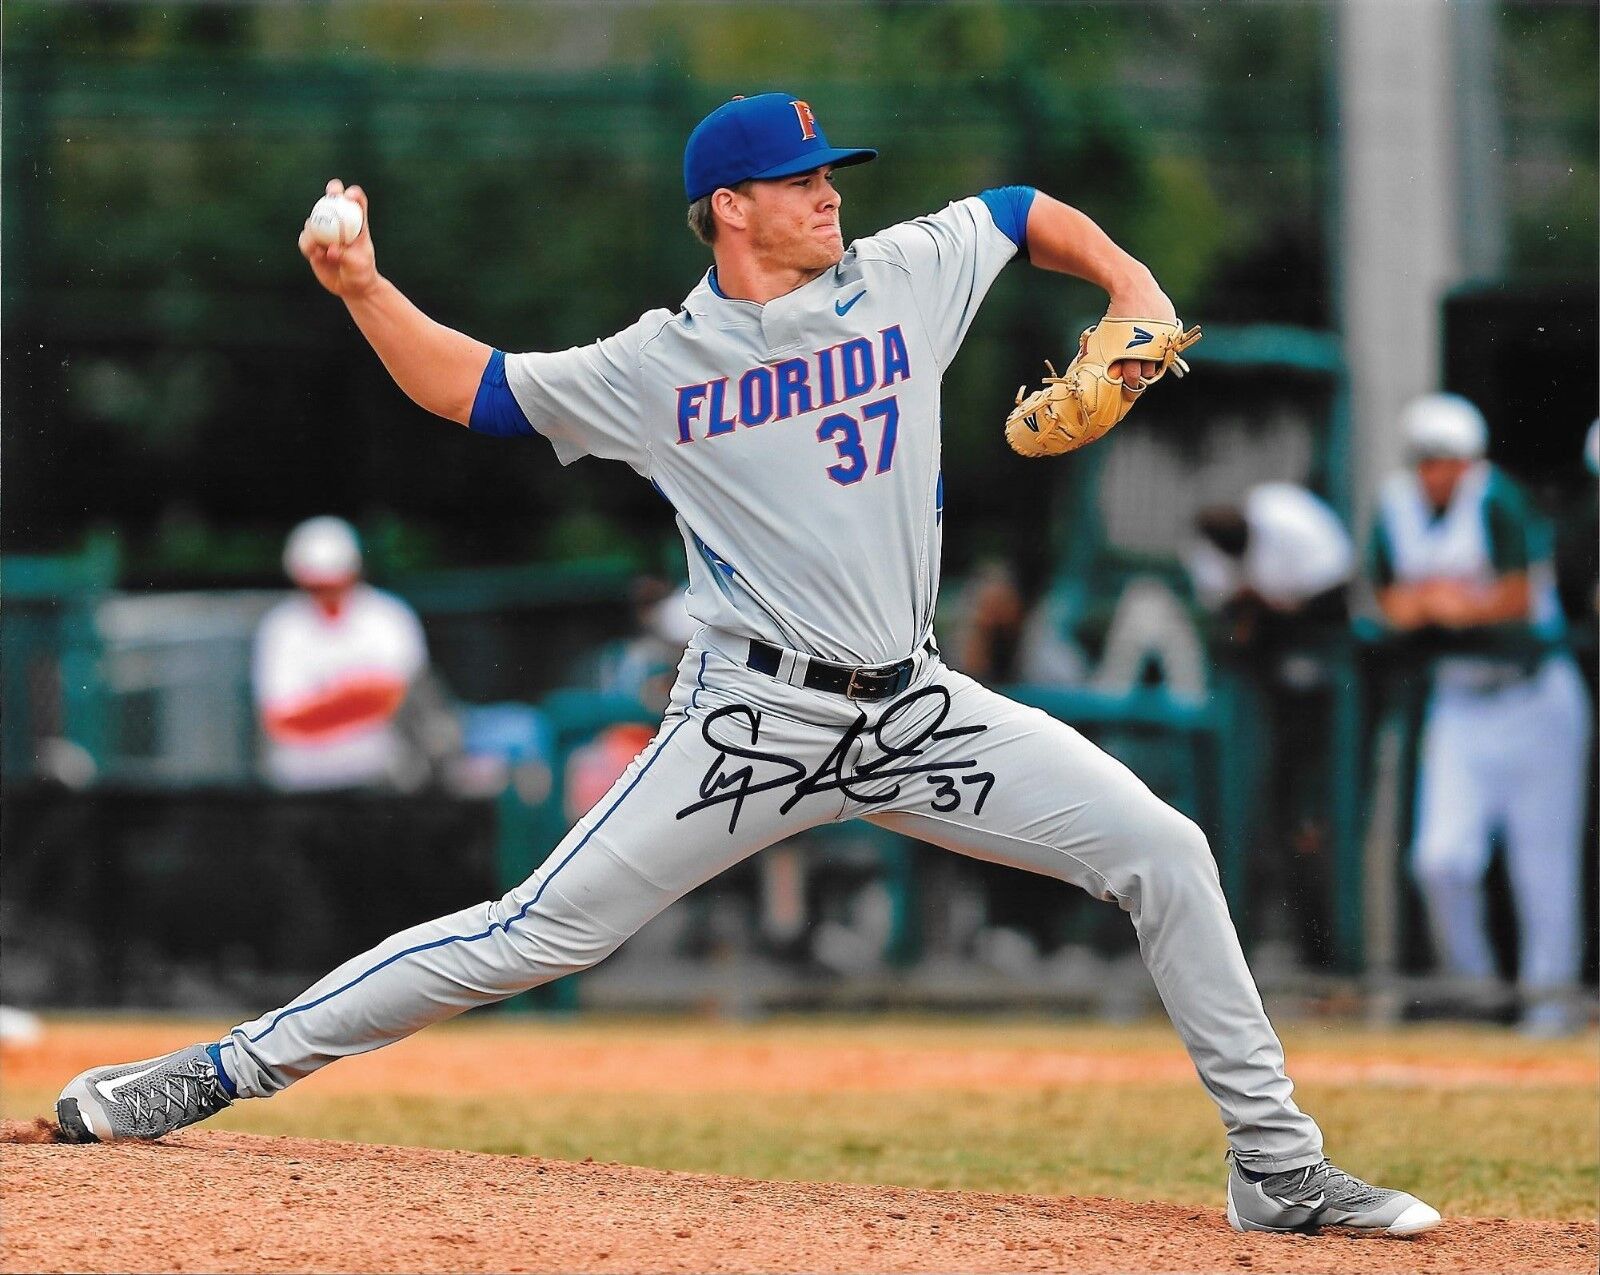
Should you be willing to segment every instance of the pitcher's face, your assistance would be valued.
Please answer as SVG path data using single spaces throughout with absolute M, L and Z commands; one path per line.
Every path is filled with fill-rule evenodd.
M 803 175 L 753 182 L 745 198 L 749 212 L 750 246 L 761 261 L 770 266 L 818 273 L 835 265 L 843 257 L 844 247 L 839 215 L 841 198 L 833 183 L 831 165 Z

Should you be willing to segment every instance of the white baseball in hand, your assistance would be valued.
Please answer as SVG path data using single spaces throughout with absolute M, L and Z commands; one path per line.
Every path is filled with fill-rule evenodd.
M 307 223 L 314 240 L 320 245 L 348 244 L 356 239 L 362 228 L 362 210 L 356 202 L 342 195 L 323 196 L 314 206 Z

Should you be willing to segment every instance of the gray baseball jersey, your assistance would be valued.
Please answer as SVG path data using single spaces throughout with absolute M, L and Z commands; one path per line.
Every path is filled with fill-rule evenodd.
M 624 461 L 651 482 L 674 508 L 689 558 L 691 614 L 713 628 L 846 664 L 885 664 L 917 650 L 931 630 L 940 562 L 940 382 L 993 280 L 1018 249 L 975 196 L 855 243 L 835 268 L 765 306 L 720 295 L 713 271 L 689 294 L 679 312 L 652 311 L 616 336 L 571 351 L 507 355 L 506 380 L 529 422 L 550 440 L 563 464 L 591 455 Z

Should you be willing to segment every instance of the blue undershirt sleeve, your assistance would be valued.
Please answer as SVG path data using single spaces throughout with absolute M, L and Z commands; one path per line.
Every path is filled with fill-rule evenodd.
M 530 436 L 536 433 L 507 384 L 504 353 L 497 349 L 492 352 L 482 375 L 470 414 L 469 427 L 474 431 L 498 437 Z
M 1027 250 L 1026 231 L 1028 217 L 1037 189 L 1031 186 L 1014 185 L 983 190 L 978 196 L 988 208 L 996 225 L 1024 254 Z

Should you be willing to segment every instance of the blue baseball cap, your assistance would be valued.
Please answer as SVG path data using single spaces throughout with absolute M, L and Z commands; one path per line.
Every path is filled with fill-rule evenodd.
M 876 159 L 876 149 L 831 147 L 807 102 L 788 94 L 775 92 L 748 97 L 737 97 L 714 110 L 697 125 L 687 141 L 684 154 L 684 184 L 689 203 L 722 188 L 750 179 L 772 179 L 808 172 L 826 165 L 841 167 Z

